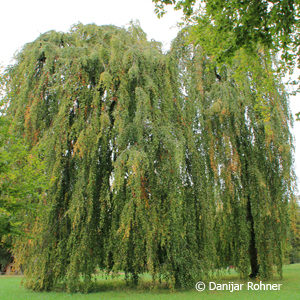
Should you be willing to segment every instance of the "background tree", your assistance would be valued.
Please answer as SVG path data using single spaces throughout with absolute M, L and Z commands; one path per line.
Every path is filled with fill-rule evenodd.
M 229 1 L 207 0 L 195 1 L 197 0 L 152 0 L 155 4 L 155 10 L 159 17 L 163 16 L 166 12 L 165 7 L 168 5 L 173 5 L 175 10 L 182 10 L 183 12 L 185 23 L 190 25 L 191 39 L 195 44 L 200 44 L 210 58 L 220 66 L 224 63 L 229 64 L 239 49 L 245 49 L 250 56 L 256 56 L 258 48 L 266 53 L 271 52 L 273 57 L 278 53 L 281 58 L 276 61 L 278 75 L 285 75 L 288 70 L 292 73 L 298 67 L 300 62 L 299 43 L 300 6 L 299 1 L 291 0 L 265 1 L 266 0 L 252 1 Z M 290 83 L 297 86 L 299 82 L 299 79 Z M 298 120 L 300 113 L 296 113 Z M 299 91 L 299 87 L 295 89 Z
M 0 211 L 0 231 L 1 271 L 3 271 L 8 262 L 12 262 L 12 246 L 16 237 L 24 233 L 24 227 L 29 226 L 29 223 L 33 222 L 36 215 L 37 206 L 40 198 L 46 188 L 46 179 L 44 173 L 43 165 L 36 151 L 29 151 L 28 147 L 23 143 L 22 139 L 15 136 L 9 125 L 9 120 L 2 109 L 0 117 Z M 4 103 L 2 100 L 1 107 L 4 108 Z
M 234 53 L 239 49 L 244 48 L 251 51 L 256 51 L 257 45 L 261 45 L 276 52 L 282 51 L 282 57 L 286 63 L 293 64 L 299 57 L 299 11 L 300 5 L 298 1 L 291 0 L 265 1 L 225 1 L 205 0 L 201 1 L 191 0 L 183 1 L 169 0 L 152 0 L 155 3 L 157 15 L 162 16 L 165 12 L 164 7 L 167 5 L 173 5 L 176 10 L 182 9 L 185 19 L 197 25 L 196 26 L 197 35 L 192 35 L 197 41 L 201 41 L 201 45 L 205 48 L 206 52 L 216 57 L 217 60 L 224 60 L 224 58 L 233 57 Z

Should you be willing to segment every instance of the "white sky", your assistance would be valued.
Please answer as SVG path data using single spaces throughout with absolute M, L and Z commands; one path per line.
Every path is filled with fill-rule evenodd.
M 168 13 L 161 19 L 157 18 L 154 12 L 154 5 L 151 0 L 53 0 L 49 1 L 37 0 L 2 0 L 0 3 L 0 65 L 5 66 L 13 62 L 12 58 L 15 52 L 20 49 L 26 43 L 35 40 L 40 34 L 50 30 L 63 31 L 68 31 L 73 24 L 80 22 L 84 24 L 94 23 L 98 25 L 106 25 L 110 24 L 118 26 L 127 26 L 131 20 L 139 20 L 142 28 L 147 34 L 148 39 L 154 39 L 163 43 L 164 49 L 168 49 L 171 41 L 176 36 L 178 29 L 176 25 L 180 20 L 181 14 L 170 9 Z M 295 167 L 298 180 L 298 185 L 300 188 L 300 122 L 295 122 L 293 132 L 295 139 L 296 152 L 295 153 Z M 291 97 L 290 102 L 293 114 L 300 111 L 300 95 L 296 97 Z

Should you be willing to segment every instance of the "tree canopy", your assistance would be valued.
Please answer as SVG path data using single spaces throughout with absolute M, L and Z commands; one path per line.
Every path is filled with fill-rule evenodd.
M 286 93 L 278 80 L 272 73 L 272 60 L 262 52 L 257 60 L 250 60 L 247 52 L 242 50 L 235 54 L 233 64 L 216 69 L 201 46 L 187 43 L 188 34 L 183 30 L 174 41 L 168 54 L 163 54 L 159 43 L 147 40 L 145 34 L 138 25 L 132 24 L 127 30 L 116 27 L 77 24 L 67 33 L 47 32 L 31 43 L 27 44 L 17 57 L 17 63 L 7 70 L 7 99 L 9 103 L 6 114 L 12 117 L 12 130 L 23 136 L 29 148 L 42 146 L 45 166 L 50 185 L 40 203 L 42 211 L 26 228 L 30 236 L 24 235 L 16 243 L 14 255 L 25 271 L 27 286 L 37 290 L 50 290 L 58 283 L 63 283 L 70 292 L 81 288 L 81 277 L 88 290 L 98 269 L 111 273 L 125 272 L 125 278 L 136 283 L 141 273 L 149 272 L 155 280 L 164 279 L 176 287 L 189 286 L 230 265 L 235 265 L 241 277 L 258 276 L 270 279 L 275 265 L 280 275 L 287 235 L 288 221 L 288 203 L 293 193 L 292 140 L 289 130 L 291 120 Z M 255 63 L 257 72 L 250 73 L 246 64 Z M 261 84 L 268 77 L 268 89 L 262 89 Z

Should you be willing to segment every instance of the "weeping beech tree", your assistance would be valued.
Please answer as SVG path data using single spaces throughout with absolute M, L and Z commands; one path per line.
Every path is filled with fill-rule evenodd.
M 26 45 L 18 55 L 16 64 L 8 70 L 7 95 L 9 102 L 8 114 L 13 120 L 14 130 L 22 135 L 29 145 L 42 148 L 50 186 L 42 201 L 44 208 L 24 230 L 29 233 L 16 241 L 14 252 L 15 260 L 25 271 L 27 286 L 37 290 L 48 290 L 62 282 L 70 292 L 80 289 L 82 277 L 86 290 L 91 286 L 93 276 L 98 269 L 111 273 L 125 272 L 125 278 L 137 283 L 140 273 L 149 272 L 155 280 L 165 279 L 176 287 L 188 286 L 231 264 L 235 265 L 243 278 L 249 275 L 270 278 L 275 265 L 280 274 L 288 220 L 287 207 L 292 191 L 290 118 L 287 99 L 281 87 L 272 76 L 271 63 L 265 55 L 251 62 L 255 65 L 252 73 L 247 70 L 248 57 L 244 52 L 236 56 L 236 67 L 214 68 L 200 46 L 187 45 L 184 31 L 175 40 L 169 53 L 163 54 L 159 43 L 147 41 L 145 33 L 134 23 L 126 30 L 111 26 L 82 25 L 78 24 L 68 33 L 47 32 L 35 41 Z M 264 90 L 261 83 L 267 80 L 268 88 Z

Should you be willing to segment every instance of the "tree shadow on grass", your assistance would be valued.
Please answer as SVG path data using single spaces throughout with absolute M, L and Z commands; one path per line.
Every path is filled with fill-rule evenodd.
M 129 282 L 130 283 L 127 282 L 123 279 L 110 279 L 104 280 L 106 279 L 98 280 L 93 284 L 93 288 L 91 290 L 92 293 L 103 292 L 118 291 L 127 292 L 125 291 L 132 292 L 130 291 L 139 292 L 143 292 L 143 293 L 148 291 L 151 292 L 166 292 L 171 291 L 170 286 L 167 282 L 163 282 L 159 283 L 158 281 L 147 280 L 143 279 L 138 281 L 140 282 L 136 285 Z
M 79 283 L 74 292 L 85 293 L 113 292 L 135 292 L 139 293 L 156 292 L 158 293 L 169 292 L 173 290 L 169 283 L 165 281 L 154 281 L 149 278 L 141 278 L 138 282 L 138 284 L 134 284 L 125 280 L 123 276 L 113 277 L 108 277 L 102 275 L 95 277 L 95 280 L 91 283 L 85 283 L 83 280 Z M 66 285 L 62 283 L 58 283 L 52 290 L 54 292 L 59 292 L 59 293 L 68 291 Z

